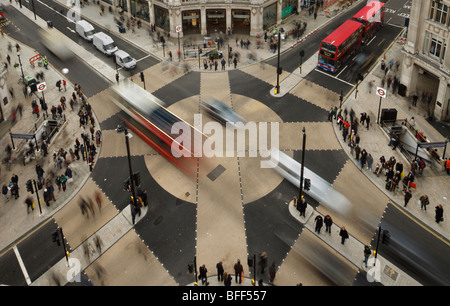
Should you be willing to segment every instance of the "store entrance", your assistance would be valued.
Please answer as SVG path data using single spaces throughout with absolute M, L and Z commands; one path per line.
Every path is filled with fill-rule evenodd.
M 206 17 L 207 23 L 207 32 L 211 34 L 217 31 L 217 32 L 221 32 L 226 33 L 226 14 L 225 10 L 215 9 L 211 9 L 213 10 L 206 10 L 207 18 Z
M 232 10 L 232 29 L 234 34 L 244 34 L 248 35 L 250 32 L 250 10 Z
M 200 20 L 200 10 L 193 10 L 191 11 L 187 11 L 183 12 L 182 19 L 183 34 L 199 34 L 201 33 Z

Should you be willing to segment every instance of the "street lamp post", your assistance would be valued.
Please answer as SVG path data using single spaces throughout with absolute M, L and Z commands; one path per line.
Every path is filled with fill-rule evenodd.
M 20 52 L 21 51 L 17 52 L 18 60 L 19 58 L 19 63 L 21 70 L 22 80 L 25 81 L 24 78 L 24 74 L 22 65 L 20 56 Z
M 302 130 L 303 134 L 302 153 L 301 172 L 300 177 L 299 196 L 297 206 L 297 210 L 300 210 L 300 201 L 302 201 L 303 183 L 304 177 L 304 165 L 305 155 L 306 137 L 305 128 L 304 126 Z
M 125 137 L 126 146 L 127 152 L 128 163 L 130 176 L 130 186 L 132 194 L 132 202 L 135 207 L 137 205 L 135 189 L 134 182 L 130 153 L 129 140 L 128 138 L 132 136 L 129 134 L 127 128 L 120 125 L 119 125 L 116 130 L 117 133 L 124 133 Z
M 281 34 L 279 30 L 277 35 L 278 39 L 278 51 L 277 68 L 277 79 L 276 92 L 278 95 L 280 90 L 279 77 L 281 73 L 281 69 L 282 70 L 280 66 L 280 54 L 281 38 Z

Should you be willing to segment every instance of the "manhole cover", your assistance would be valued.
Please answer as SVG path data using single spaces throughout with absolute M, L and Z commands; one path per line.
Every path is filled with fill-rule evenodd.
M 213 181 L 219 177 L 226 169 L 221 165 L 218 165 L 215 169 L 210 172 L 207 176 L 211 181 Z

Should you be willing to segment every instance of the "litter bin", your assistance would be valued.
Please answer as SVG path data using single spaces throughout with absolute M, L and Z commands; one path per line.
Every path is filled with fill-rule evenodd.
M 398 94 L 403 97 L 407 96 L 406 95 L 406 86 L 402 84 L 401 83 L 398 87 Z
M 36 83 L 36 80 L 31 76 L 25 76 L 24 79 L 24 84 L 28 86 L 29 85 L 33 83 Z

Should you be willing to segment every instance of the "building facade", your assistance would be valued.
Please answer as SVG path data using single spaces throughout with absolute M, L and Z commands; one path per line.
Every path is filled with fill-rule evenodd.
M 122 8 L 126 16 L 134 16 L 167 32 L 173 37 L 194 34 L 209 35 L 217 31 L 245 34 L 255 36 L 274 26 L 281 24 L 282 20 L 298 11 L 315 3 L 315 0 L 102 0 L 103 4 Z
M 426 90 L 431 93 L 429 109 L 429 115 L 438 120 L 445 121 L 450 121 L 450 53 L 447 48 L 447 44 L 450 38 L 450 0 L 413 0 L 411 8 L 409 25 L 407 35 L 406 43 L 403 49 L 402 72 L 400 78 L 400 83 L 406 86 L 406 95 L 411 96 L 416 93 L 420 96 Z

